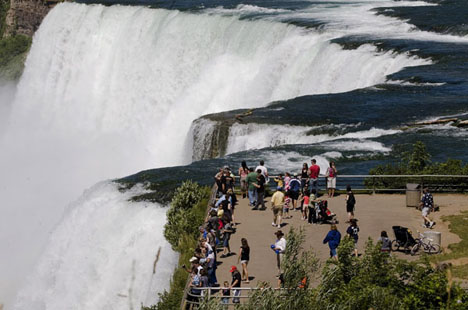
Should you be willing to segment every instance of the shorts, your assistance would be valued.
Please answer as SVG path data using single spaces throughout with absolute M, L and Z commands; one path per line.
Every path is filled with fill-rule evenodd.
M 355 212 L 354 211 L 354 206 L 347 205 L 346 207 L 346 211 L 349 213 Z
M 249 260 L 241 260 L 241 262 L 240 260 L 241 264 L 248 264 Z
M 289 197 L 293 200 L 297 200 L 299 196 L 299 192 L 291 191 L 289 191 Z
M 330 256 L 332 257 L 337 256 L 337 253 L 336 248 L 331 249 L 330 247 Z
M 430 212 L 430 208 L 426 207 L 425 207 L 423 208 L 422 209 L 422 216 L 427 217 Z
M 229 238 L 225 238 L 224 240 L 223 238 L 223 246 L 225 247 L 229 247 Z
M 327 180 L 327 188 L 330 189 L 335 189 L 336 187 L 336 177 L 328 177 Z
M 281 217 L 283 214 L 283 206 L 273 206 L 273 213 L 276 217 L 279 214 Z

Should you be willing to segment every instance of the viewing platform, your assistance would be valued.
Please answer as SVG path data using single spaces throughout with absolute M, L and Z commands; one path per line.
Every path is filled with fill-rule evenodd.
M 241 245 L 241 238 L 246 238 L 250 247 L 250 257 L 248 268 L 250 283 L 242 282 L 242 294 L 241 302 L 250 295 L 249 290 L 257 290 L 260 283 L 266 282 L 271 288 L 279 288 L 276 254 L 271 250 L 270 245 L 275 243 L 276 239 L 275 233 L 279 228 L 272 225 L 273 213 L 271 206 L 271 196 L 265 199 L 266 210 L 252 210 L 248 198 L 243 198 L 238 194 L 238 201 L 234 213 L 234 220 L 236 231 L 231 237 L 229 242 L 232 255 L 222 258 L 219 246 L 217 258 L 218 267 L 216 272 L 218 283 L 222 286 L 225 280 L 231 283 L 231 266 L 236 266 L 241 272 L 242 268 L 238 260 L 239 249 Z M 376 242 L 380 236 L 381 232 L 385 230 L 391 240 L 395 239 L 392 226 L 403 226 L 408 228 L 416 239 L 419 232 L 424 233 L 430 229 L 422 227 L 423 220 L 421 216 L 421 211 L 414 207 L 408 207 L 407 195 L 401 193 L 404 189 L 398 189 L 399 193 L 369 194 L 376 190 L 367 190 L 362 187 L 355 192 L 356 205 L 354 214 L 359 226 L 359 240 L 356 246 L 360 255 L 364 252 L 366 242 L 369 238 Z M 451 193 L 433 193 L 435 205 L 438 207 L 436 212 L 431 212 L 430 217 L 437 223 L 432 230 L 441 233 L 441 245 L 442 253 L 446 251 L 449 244 L 461 242 L 460 238 L 449 230 L 449 223 L 442 220 L 443 216 L 458 214 L 464 210 L 468 210 L 468 201 L 467 196 L 463 192 L 459 194 Z M 312 249 L 323 266 L 329 257 L 329 246 L 322 243 L 330 228 L 330 224 L 309 224 L 307 220 L 303 220 L 301 211 L 290 209 L 291 218 L 283 219 L 281 229 L 286 236 L 291 228 L 303 228 L 305 235 L 304 250 Z M 336 214 L 337 226 L 343 238 L 349 225 L 346 209 L 346 194 L 340 193 L 329 199 L 326 193 L 318 198 L 327 201 L 329 210 Z M 391 252 L 395 257 L 411 260 L 420 259 L 419 255 L 413 256 L 406 252 Z M 312 286 L 318 285 L 320 272 L 316 272 L 316 278 L 311 279 Z M 218 296 L 216 289 L 206 291 L 205 295 L 212 296 Z

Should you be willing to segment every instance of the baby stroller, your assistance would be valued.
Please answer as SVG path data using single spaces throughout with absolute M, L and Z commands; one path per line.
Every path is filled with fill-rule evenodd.
M 416 242 L 412 235 L 410 230 L 407 228 L 400 226 L 392 226 L 394 233 L 396 239 L 391 242 L 391 247 L 392 251 L 399 251 L 401 247 L 403 251 L 409 252 L 410 250 Z
M 323 200 L 319 202 L 316 205 L 317 222 L 323 224 L 327 224 L 325 223 L 332 224 L 336 224 L 337 220 L 335 219 L 336 215 L 329 210 L 327 200 Z

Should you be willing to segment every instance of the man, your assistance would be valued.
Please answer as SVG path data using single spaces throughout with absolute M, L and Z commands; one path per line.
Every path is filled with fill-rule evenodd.
M 281 224 L 283 212 L 284 196 L 283 192 L 282 191 L 282 187 L 278 186 L 276 191 L 273 195 L 271 199 L 271 203 L 273 212 L 273 219 L 272 226 L 276 226 L 281 229 Z
M 290 197 L 292 201 L 293 209 L 296 210 L 297 204 L 297 199 L 298 201 L 301 186 L 301 182 L 298 180 L 298 176 L 297 173 L 296 173 L 289 183 L 289 192 L 288 196 Z
M 281 274 L 281 264 L 285 250 L 286 250 L 286 240 L 282 231 L 278 230 L 275 234 L 277 238 L 275 244 L 271 246 L 272 248 L 275 252 L 277 256 L 277 266 L 279 274 Z
M 258 165 L 255 169 L 256 172 L 259 168 L 262 172 L 262 175 L 266 178 L 264 179 L 268 181 L 269 179 L 267 168 L 264 166 L 264 162 L 262 159 L 259 163 L 259 167 Z
M 435 222 L 431 221 L 429 217 L 428 218 L 429 213 L 433 210 L 434 206 L 433 197 L 428 188 L 426 186 L 423 190 L 423 195 L 421 200 L 420 205 L 422 212 L 422 217 L 424 221 L 423 226 L 424 228 L 428 228 L 432 229 L 432 228 L 435 224 Z
M 254 185 L 254 183 L 256 183 L 257 178 L 257 174 L 258 173 L 254 172 L 253 168 L 249 168 L 249 172 L 247 176 L 246 180 L 248 187 L 249 206 L 254 206 L 256 203 L 257 199 L 257 195 L 256 188 Z
M 311 190 L 315 189 L 318 195 L 318 186 L 317 188 L 318 179 L 320 172 L 320 167 L 316 164 L 316 160 L 314 159 L 311 160 L 311 165 L 309 169 L 309 175 L 310 181 L 309 186 L 309 190 Z
M 231 284 L 230 289 L 236 288 L 240 288 L 241 286 L 241 275 L 236 266 L 231 266 L 231 267 L 230 271 L 232 276 L 232 280 Z M 234 289 L 233 292 L 234 297 L 232 301 L 234 302 L 232 303 L 240 303 L 240 299 L 239 297 L 241 293 L 241 290 L 237 289 Z
M 265 185 L 266 181 L 261 169 L 257 169 L 257 176 L 256 183 L 252 184 L 256 187 L 257 195 L 257 201 L 254 208 L 251 210 L 258 210 L 259 205 L 262 205 L 261 209 L 263 210 L 266 209 L 264 201 Z

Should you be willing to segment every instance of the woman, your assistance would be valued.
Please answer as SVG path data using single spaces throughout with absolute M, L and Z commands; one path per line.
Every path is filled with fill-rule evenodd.
M 241 241 L 241 245 L 238 258 L 238 264 L 240 260 L 240 262 L 242 266 L 242 281 L 244 281 L 249 284 L 249 278 L 247 266 L 250 258 L 250 248 L 246 239 L 242 237 Z
M 241 188 L 242 198 L 246 198 L 247 194 L 247 176 L 249 172 L 249 170 L 247 166 L 246 161 L 242 161 L 241 166 L 238 171 L 239 176 L 240 178 L 240 182 Z
M 348 219 L 347 223 L 349 223 L 354 217 L 354 213 L 355 205 L 356 201 L 350 185 L 347 185 L 347 195 L 345 201 L 346 199 L 346 210 L 348 215 Z
M 337 170 L 335 166 L 335 164 L 332 160 L 332 162 L 330 162 L 330 166 L 327 170 L 326 175 L 327 181 L 328 197 L 330 198 L 334 197 L 336 186 L 336 180 Z
M 304 163 L 301 172 L 301 193 L 304 193 L 304 188 L 308 183 L 308 169 L 309 171 L 308 164 L 306 163 Z

